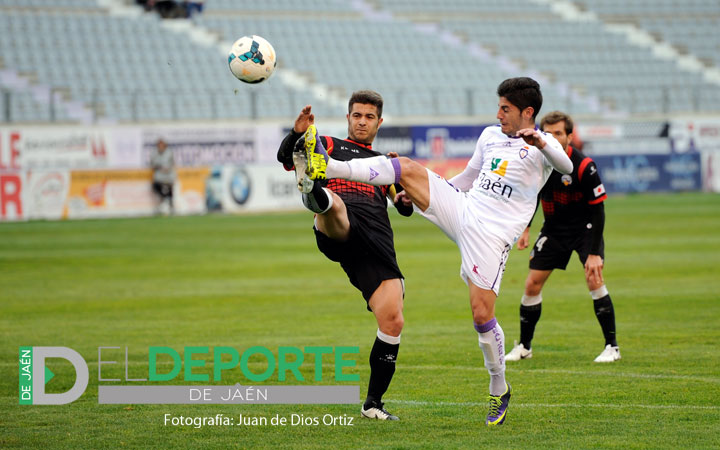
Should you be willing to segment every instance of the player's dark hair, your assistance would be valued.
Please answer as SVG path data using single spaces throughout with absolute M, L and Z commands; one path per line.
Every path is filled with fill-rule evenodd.
M 567 135 L 571 134 L 574 129 L 574 123 L 571 117 L 567 114 L 560 111 L 552 111 L 544 116 L 541 120 L 540 125 L 540 129 L 544 131 L 545 125 L 552 125 L 563 121 L 566 134 Z
M 352 112 L 352 107 L 354 103 L 366 104 L 370 104 L 376 106 L 378 118 L 382 118 L 383 100 L 382 96 L 378 93 L 374 91 L 370 90 L 362 90 L 356 91 L 351 95 L 348 105 L 348 113 Z
M 518 77 L 504 80 L 497 88 L 497 93 L 498 97 L 503 97 L 522 111 L 528 107 L 534 108 L 533 119 L 535 119 L 541 108 L 543 100 L 539 84 L 533 79 L 526 77 Z

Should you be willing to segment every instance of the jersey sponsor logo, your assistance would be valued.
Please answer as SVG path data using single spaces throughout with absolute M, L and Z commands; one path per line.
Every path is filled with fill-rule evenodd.
M 488 194 L 491 192 L 497 196 L 502 197 L 507 197 L 507 199 L 510 199 L 513 191 L 513 188 L 509 185 L 501 182 L 501 177 L 494 181 L 489 177 L 482 173 L 479 180 L 478 187 L 488 192 Z
M 593 192 L 596 198 L 602 196 L 606 192 L 603 184 L 601 184 L 599 185 L 593 189 Z
M 529 147 L 525 146 L 526 147 L 521 148 L 519 152 L 519 155 L 521 159 L 523 159 L 527 157 L 529 153 Z
M 591 166 L 590 169 L 590 175 L 594 175 L 597 171 L 597 168 L 595 166 Z
M 564 186 L 569 186 L 571 183 L 572 185 L 572 177 L 569 175 L 565 174 L 561 176 L 561 181 Z
M 491 171 L 502 176 L 505 176 L 508 164 L 508 161 L 504 160 L 500 158 L 494 158 L 491 162 Z
M 498 142 L 490 142 L 486 144 L 486 148 L 488 148 L 498 146 L 509 147 L 513 145 L 514 144 L 510 141 L 502 141 Z

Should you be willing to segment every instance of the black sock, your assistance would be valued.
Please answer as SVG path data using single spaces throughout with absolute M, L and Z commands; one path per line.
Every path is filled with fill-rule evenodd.
M 605 345 L 617 346 L 614 309 L 612 301 L 609 294 L 601 298 L 593 301 L 595 313 L 602 330 L 605 340 Z
M 520 341 L 527 351 L 531 348 L 531 342 L 533 338 L 536 325 L 541 315 L 542 303 L 539 303 L 535 305 L 528 306 L 521 304 L 520 307 Z
M 319 181 L 315 180 L 313 184 L 313 187 L 310 193 L 302 195 L 303 204 L 304 204 L 306 208 L 316 213 L 323 213 L 327 211 L 330 205 L 330 195 L 324 190 Z
M 371 370 L 367 398 L 365 402 L 365 408 L 377 405 L 381 403 L 381 398 L 387 390 L 392 379 L 395 369 L 397 356 L 399 348 L 399 344 L 389 344 L 376 337 L 375 342 L 371 351 L 369 361 Z

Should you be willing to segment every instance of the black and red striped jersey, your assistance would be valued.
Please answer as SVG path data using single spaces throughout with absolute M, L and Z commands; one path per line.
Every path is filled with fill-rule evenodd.
M 386 195 L 388 186 L 378 187 L 362 183 L 348 181 L 340 179 L 331 179 L 320 182 L 337 194 L 343 201 L 347 209 L 348 215 L 353 217 L 352 222 L 356 225 L 355 234 L 365 248 L 381 260 L 385 260 L 391 267 L 397 267 L 393 233 L 388 215 Z M 340 139 L 328 136 L 320 136 L 321 141 L 327 152 L 336 160 L 345 161 L 357 158 L 364 158 L 382 155 L 369 146 L 347 139 Z M 302 135 L 291 131 L 282 142 L 277 155 L 278 161 L 282 163 L 286 170 L 293 170 L 292 153 L 295 143 Z
M 368 184 L 336 179 L 322 180 L 323 185 L 337 194 L 346 205 L 358 206 L 367 212 L 382 217 L 387 217 L 387 206 L 386 195 L 388 186 L 376 187 Z M 372 149 L 371 145 L 366 145 L 347 138 L 341 139 L 329 136 L 320 136 L 321 141 L 327 152 L 335 160 L 346 161 L 357 158 L 367 158 L 381 155 L 382 154 Z M 283 163 L 286 170 L 293 170 L 292 153 L 295 141 L 303 135 L 292 131 L 283 141 L 278 152 L 278 161 Z
M 363 183 L 348 181 L 341 179 L 328 179 L 325 186 L 334 192 L 346 203 L 376 204 L 380 208 L 386 210 L 387 206 L 386 197 L 388 186 L 378 187 Z M 381 153 L 374 151 L 370 145 L 365 145 L 354 141 L 348 138 L 344 140 L 328 136 L 321 136 L 322 143 L 330 156 L 335 159 L 341 161 L 346 161 L 357 158 L 367 158 L 381 155 Z
M 592 159 L 584 155 L 581 151 L 568 147 L 568 154 L 573 164 L 573 171 L 569 176 L 554 170 L 539 194 L 545 218 L 543 229 L 545 233 L 573 234 L 583 229 L 588 229 L 591 221 L 591 206 L 603 202 L 607 196 L 596 165 Z

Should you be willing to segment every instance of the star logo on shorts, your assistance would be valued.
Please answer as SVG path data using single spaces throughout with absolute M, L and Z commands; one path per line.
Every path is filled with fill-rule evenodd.
M 478 270 L 478 265 L 474 265 L 472 270 L 475 274 L 479 275 Z

